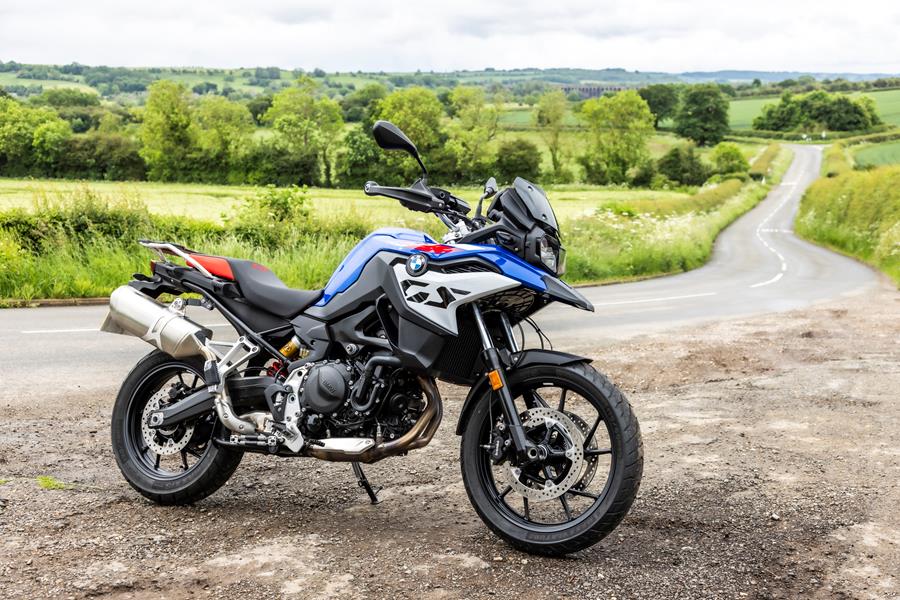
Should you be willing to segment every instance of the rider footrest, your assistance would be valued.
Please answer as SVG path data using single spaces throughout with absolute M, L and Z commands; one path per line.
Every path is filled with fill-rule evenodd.
M 358 480 L 358 485 L 363 488 L 364 488 L 370 499 L 372 505 L 377 505 L 381 501 L 376 494 L 384 488 L 380 487 L 373 489 L 373 488 L 366 477 L 361 465 L 357 461 L 352 463 L 352 469 Z

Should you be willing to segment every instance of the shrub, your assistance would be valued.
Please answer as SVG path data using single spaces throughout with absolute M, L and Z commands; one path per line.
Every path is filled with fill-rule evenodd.
M 674 147 L 662 157 L 658 161 L 657 165 L 658 171 L 671 180 L 686 185 L 701 185 L 710 175 L 709 170 L 696 152 L 692 143 Z
M 713 163 L 717 174 L 746 173 L 749 169 L 749 164 L 740 149 L 736 144 L 728 142 L 721 142 L 713 150 L 711 157 Z
M 809 188 L 802 199 L 795 226 L 798 233 L 804 237 L 854 256 L 882 270 L 900 284 L 900 166 L 886 166 L 867 171 L 848 171 L 838 177 L 820 179 Z
M 495 167 L 495 172 L 499 180 L 504 183 L 510 183 L 518 176 L 531 181 L 537 181 L 540 176 L 541 153 L 537 145 L 526 139 L 517 138 L 505 140 L 499 145 Z
M 772 166 L 780 150 L 779 144 L 770 144 L 753 162 L 750 168 L 749 173 L 750 177 L 756 180 L 760 181 L 766 178 L 770 174 Z

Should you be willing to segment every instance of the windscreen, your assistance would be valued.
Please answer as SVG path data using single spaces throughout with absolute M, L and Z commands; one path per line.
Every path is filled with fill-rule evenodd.
M 525 180 L 517 177 L 514 182 L 514 188 L 533 218 L 540 222 L 550 226 L 554 231 L 559 232 L 559 227 L 554 212 L 546 195 L 540 187 Z

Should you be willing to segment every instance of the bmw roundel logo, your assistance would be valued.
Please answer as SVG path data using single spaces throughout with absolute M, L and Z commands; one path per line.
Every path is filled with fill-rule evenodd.
M 406 260 L 406 270 L 410 275 L 415 276 L 422 274 L 426 270 L 428 262 L 427 256 L 423 254 L 413 254 Z

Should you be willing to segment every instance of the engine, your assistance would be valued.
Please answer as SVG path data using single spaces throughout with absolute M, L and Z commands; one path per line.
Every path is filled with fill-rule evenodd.
M 364 363 L 350 360 L 335 360 L 313 363 L 302 376 L 289 378 L 287 386 L 293 389 L 299 402 L 298 427 L 305 437 L 316 439 L 335 437 L 356 437 L 391 440 L 403 435 L 415 424 L 425 407 L 422 390 L 415 376 L 403 369 L 377 368 L 367 383 L 364 377 Z

